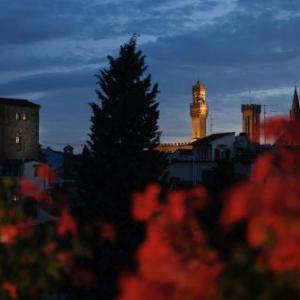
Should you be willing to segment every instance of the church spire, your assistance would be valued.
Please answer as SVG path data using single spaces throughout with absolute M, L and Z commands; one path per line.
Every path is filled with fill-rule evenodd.
M 293 121 L 300 121 L 300 112 L 299 99 L 296 85 L 295 87 L 294 94 L 292 102 L 292 106 L 290 112 L 290 120 Z

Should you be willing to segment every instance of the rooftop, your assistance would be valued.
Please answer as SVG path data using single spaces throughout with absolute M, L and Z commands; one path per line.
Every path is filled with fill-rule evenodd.
M 0 97 L 0 105 L 5 105 L 5 106 L 9 105 L 14 106 L 31 107 L 39 108 L 40 106 L 34 103 L 24 99 L 18 99 L 8 98 L 4 98 Z
M 193 146 L 202 145 L 207 145 L 216 140 L 222 138 L 226 136 L 226 135 L 235 134 L 235 132 L 226 132 L 224 133 L 220 133 L 212 134 L 203 138 L 197 140 L 192 143 Z

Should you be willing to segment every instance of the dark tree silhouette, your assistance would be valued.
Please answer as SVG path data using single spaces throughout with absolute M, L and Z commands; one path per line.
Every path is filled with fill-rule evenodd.
M 97 195 L 88 201 L 93 215 L 115 220 L 120 220 L 128 213 L 130 206 L 129 200 L 132 192 L 137 189 L 142 188 L 147 182 L 157 180 L 162 171 L 162 155 L 154 150 L 159 142 L 159 134 L 157 122 L 159 114 L 158 104 L 155 100 L 158 90 L 158 84 L 151 84 L 151 75 L 143 76 L 147 68 L 142 52 L 136 49 L 136 38 L 132 37 L 128 43 L 120 47 L 119 56 L 115 58 L 108 56 L 109 68 L 101 70 L 99 75 L 97 75 L 99 88 L 96 92 L 101 104 L 92 103 L 91 132 L 88 144 L 90 151 L 90 157 L 92 161 L 92 174 L 90 181 L 94 184 Z
M 133 222 L 130 215 L 131 197 L 133 192 L 144 187 L 149 182 L 157 181 L 165 166 L 165 157 L 155 149 L 159 142 L 160 134 L 157 123 L 159 115 L 158 104 L 155 100 L 158 93 L 158 85 L 151 82 L 151 74 L 144 75 L 147 68 L 144 55 L 136 47 L 136 37 L 134 36 L 120 48 L 118 57 L 108 56 L 109 68 L 100 70 L 97 76 L 99 88 L 95 91 L 101 103 L 92 103 L 91 131 L 90 138 L 82 156 L 81 181 L 81 189 L 85 198 L 82 209 L 86 219 L 91 220 L 102 220 L 112 223 L 116 229 L 118 237 L 116 249 L 101 249 L 102 257 L 98 258 L 97 268 L 103 280 L 98 284 L 102 287 L 101 299 L 109 299 L 115 276 L 120 267 L 132 267 L 131 255 L 135 250 L 143 235 L 141 227 Z

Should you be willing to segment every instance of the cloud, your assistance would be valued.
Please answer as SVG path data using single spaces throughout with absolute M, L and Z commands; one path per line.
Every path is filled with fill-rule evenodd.
M 94 97 L 95 79 L 93 75 L 102 67 L 107 65 L 106 54 L 116 55 L 120 45 L 127 41 L 133 33 L 140 33 L 139 45 L 146 55 L 149 68 L 154 80 L 159 82 L 161 92 L 158 97 L 161 113 L 160 124 L 165 140 L 190 138 L 190 130 L 189 103 L 191 99 L 191 86 L 198 78 L 207 85 L 209 103 L 215 130 L 240 130 L 240 104 L 249 101 L 248 90 L 252 90 L 252 100 L 261 103 L 274 103 L 280 105 L 279 110 L 288 111 L 293 85 L 299 80 L 300 60 L 300 39 L 298 39 L 300 24 L 300 11 L 296 0 L 285 1 L 275 0 L 264 2 L 257 0 L 155 0 L 151 1 L 139 0 L 37 0 L 15 1 L 2 0 L 0 4 L 1 39 L 0 76 L 0 88 L 2 96 L 22 95 L 27 96 L 33 95 L 34 99 L 43 105 L 43 114 L 42 123 L 45 139 L 56 139 L 86 140 L 90 113 L 87 103 Z M 64 113 L 69 111 L 68 103 L 72 102 L 72 114 Z M 81 125 L 76 135 L 71 129 L 78 127 L 78 121 Z M 61 122 L 65 122 L 64 133 L 60 128 Z M 86 105 L 87 109 L 82 109 L 82 105 Z M 60 118 L 60 122 L 51 121 Z

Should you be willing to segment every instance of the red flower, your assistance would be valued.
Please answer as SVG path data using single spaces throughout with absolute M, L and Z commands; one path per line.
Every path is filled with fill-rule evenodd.
M 280 244 L 273 249 L 272 250 L 269 254 L 267 258 L 269 265 L 272 270 L 276 272 L 289 271 L 293 270 L 296 271 L 300 269 L 300 243 L 294 242 L 284 244 Z
M 33 182 L 28 179 L 24 178 L 23 177 L 20 181 L 19 186 L 20 186 L 20 190 L 22 197 L 26 198 L 26 197 L 30 198 L 34 198 L 34 199 L 39 201 L 44 200 L 48 200 L 49 198 L 49 196 L 47 194 L 36 187 Z
M 250 206 L 251 200 L 251 192 L 253 195 L 253 190 L 251 185 L 247 184 L 242 184 L 231 190 L 225 198 L 225 207 L 223 210 L 221 217 L 221 224 L 226 225 L 230 225 L 230 224 L 242 221 L 249 213 Z
M 51 184 L 55 184 L 57 181 L 57 176 L 53 169 L 48 165 L 46 164 L 40 164 L 37 169 L 37 177 L 38 177 L 50 183 Z
M 153 300 L 153 299 L 157 300 L 176 299 L 172 297 L 172 291 L 169 289 L 162 286 L 158 286 L 150 282 L 146 281 L 141 278 L 137 276 L 131 275 L 124 275 L 121 277 L 120 284 L 121 294 L 117 300 Z
M 9 281 L 5 281 L 3 284 L 3 288 L 7 293 L 11 299 L 18 299 L 18 297 L 17 288 L 15 284 Z
M 261 182 L 267 178 L 267 176 L 271 174 L 274 170 L 274 166 L 275 156 L 272 154 L 267 154 L 260 156 L 255 163 L 252 174 L 251 179 L 256 182 Z
M 132 215 L 134 220 L 139 221 L 145 221 L 147 220 L 158 210 L 159 206 L 158 201 L 158 197 L 160 193 L 160 187 L 157 185 L 152 184 L 154 185 L 149 185 L 143 193 L 135 193 L 133 196 L 133 204 Z
M 0 242 L 4 244 L 10 245 L 15 243 L 19 232 L 16 226 L 14 225 L 5 225 L 1 227 L 0 228 Z
M 67 209 L 64 209 L 58 221 L 57 227 L 57 231 L 58 235 L 62 235 L 61 236 L 69 234 L 73 235 L 77 235 L 78 233 L 77 225 L 74 219 L 70 213 Z
M 168 218 L 172 221 L 176 223 L 178 223 L 182 222 L 186 214 L 186 209 L 185 204 L 186 196 L 184 192 L 173 192 L 169 194 L 168 198 L 168 202 L 166 206 L 166 211 Z

